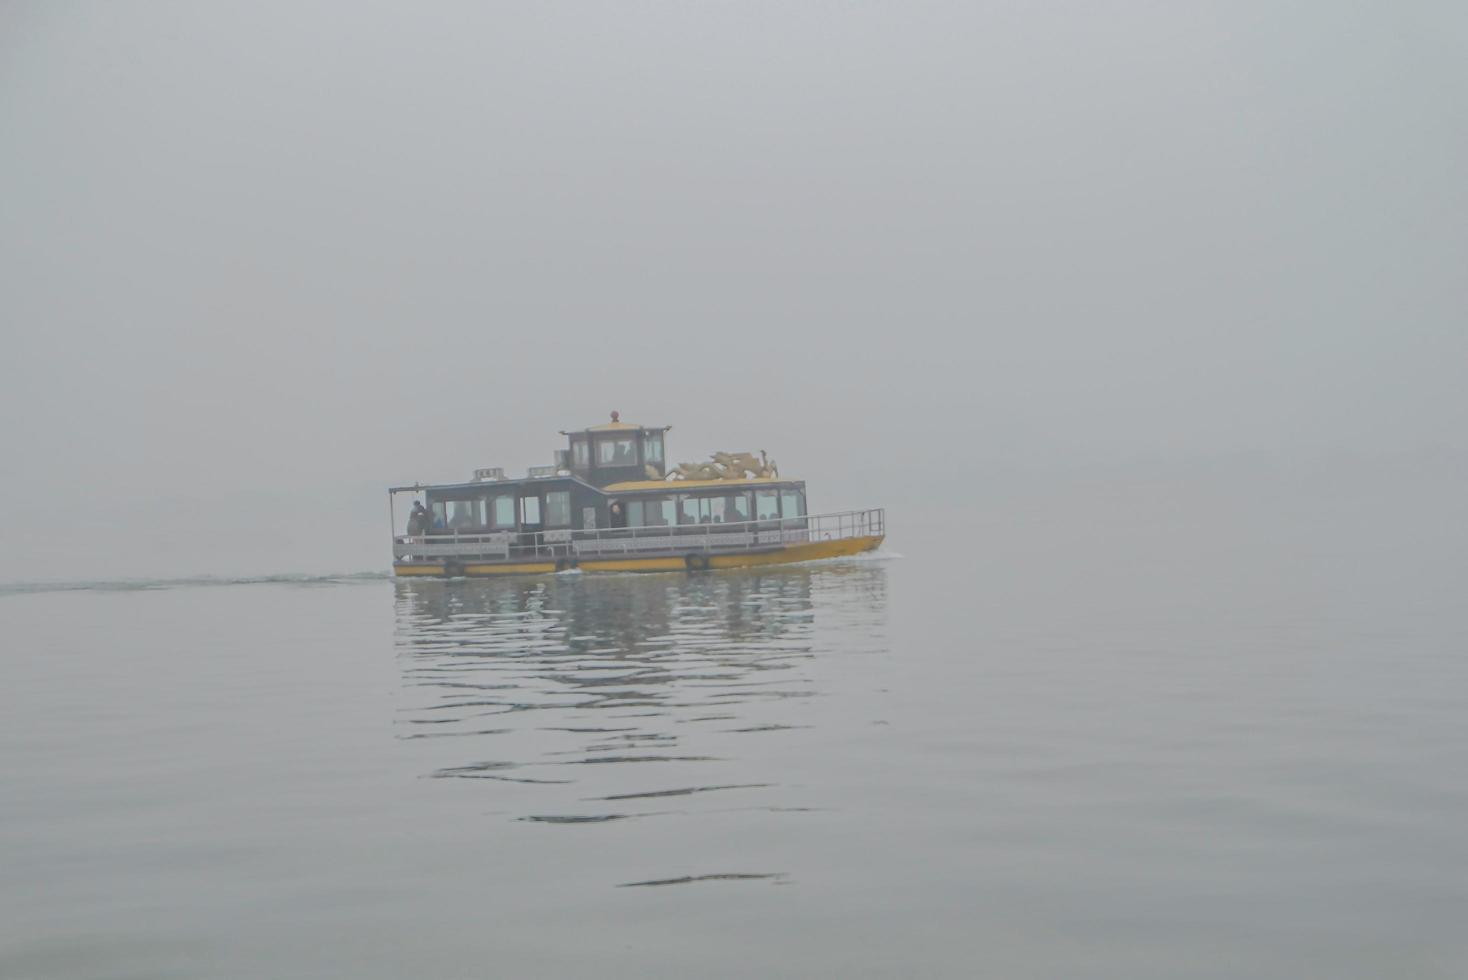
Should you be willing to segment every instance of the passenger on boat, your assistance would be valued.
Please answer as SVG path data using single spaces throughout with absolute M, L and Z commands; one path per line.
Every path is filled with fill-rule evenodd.
M 430 519 L 430 515 L 421 502 L 415 501 L 407 521 L 406 531 L 409 538 L 414 539 L 422 536 L 427 532 Z M 404 557 L 409 561 L 414 560 L 414 556 L 410 554 Z
M 420 536 L 426 532 L 429 522 L 429 514 L 421 502 L 415 501 L 407 523 L 407 535 L 412 536 Z

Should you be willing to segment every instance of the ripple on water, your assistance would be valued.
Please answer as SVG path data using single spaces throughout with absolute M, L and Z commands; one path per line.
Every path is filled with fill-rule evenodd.
M 766 815 L 765 820 L 812 811 L 799 780 L 790 779 L 780 760 L 798 756 L 811 729 L 808 701 L 819 694 L 820 659 L 883 648 L 886 574 L 880 565 L 865 563 L 699 576 L 551 576 L 510 580 L 406 581 L 397 584 L 397 642 L 406 685 L 400 738 L 443 749 L 428 775 L 440 779 L 477 779 L 508 819 L 565 828 L 620 825 L 651 815 L 690 821 L 735 812 Z M 784 872 L 718 872 L 624 882 L 626 888 L 714 881 L 785 880 Z M 678 799 L 681 810 L 651 813 L 618 806 L 657 799 Z M 748 805 L 732 809 L 707 804 L 732 794 Z

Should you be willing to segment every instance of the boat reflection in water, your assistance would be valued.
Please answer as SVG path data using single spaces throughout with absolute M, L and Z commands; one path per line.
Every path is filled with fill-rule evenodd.
M 870 725 L 869 718 L 846 719 L 839 701 L 849 660 L 885 649 L 886 580 L 882 561 L 855 561 L 703 575 L 545 576 L 533 579 L 401 580 L 396 583 L 397 643 L 406 685 L 399 734 L 425 749 L 425 773 L 438 778 L 493 781 L 482 786 L 494 814 L 541 823 L 586 824 L 689 813 L 703 806 L 768 812 L 815 809 L 807 794 L 839 732 L 819 732 L 821 717 L 841 725 Z

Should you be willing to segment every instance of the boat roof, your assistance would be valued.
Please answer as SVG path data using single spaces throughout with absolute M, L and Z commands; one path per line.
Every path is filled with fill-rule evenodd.
M 633 432 L 637 431 L 666 432 L 672 426 L 645 426 L 621 421 L 619 412 L 613 411 L 610 416 L 611 420 L 607 423 L 576 430 L 560 430 L 560 434 L 569 436 L 587 433 L 598 433 L 612 431 L 620 431 Z
M 481 490 L 491 494 L 497 489 L 516 489 L 527 486 L 561 485 L 573 483 L 601 493 L 646 491 L 679 492 L 696 489 L 723 488 L 734 490 L 745 488 L 804 483 L 802 480 L 778 477 L 725 480 L 654 480 L 626 481 L 599 487 L 573 475 L 558 475 L 553 477 L 542 477 L 440 484 L 416 484 L 389 488 L 389 493 L 435 491 Z
M 589 489 L 599 491 L 601 489 L 573 475 L 557 475 L 553 476 L 538 477 L 509 478 L 501 480 L 486 480 L 439 484 L 416 484 L 389 488 L 389 493 L 442 491 L 482 490 L 492 494 L 497 487 L 504 492 L 527 486 L 578 484 Z
M 802 481 L 777 477 L 728 480 L 715 479 L 705 480 L 655 480 L 631 481 L 609 484 L 601 489 L 608 492 L 623 492 L 649 490 L 662 490 L 668 492 L 676 492 L 684 490 L 717 487 L 733 489 L 737 490 L 744 487 L 798 483 Z

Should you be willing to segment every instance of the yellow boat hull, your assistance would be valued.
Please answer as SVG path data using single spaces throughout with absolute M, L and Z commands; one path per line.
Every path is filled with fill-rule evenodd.
M 707 555 L 707 567 L 711 569 L 729 569 L 793 563 L 849 556 L 874 550 L 884 541 L 884 535 L 846 538 L 792 545 L 767 551 Z M 688 560 L 683 554 L 641 557 L 597 558 L 580 561 L 575 567 L 584 572 L 663 572 L 689 570 Z M 468 578 L 504 575 L 549 574 L 558 571 L 556 563 L 549 561 L 484 563 L 470 561 L 463 564 L 463 575 Z M 394 571 L 398 577 L 444 577 L 444 564 L 436 562 L 395 564 Z

